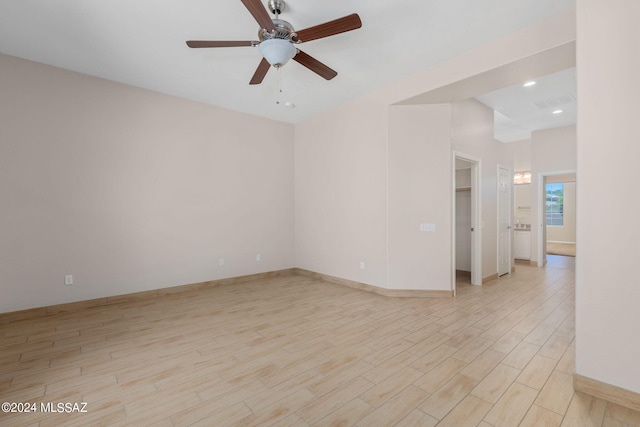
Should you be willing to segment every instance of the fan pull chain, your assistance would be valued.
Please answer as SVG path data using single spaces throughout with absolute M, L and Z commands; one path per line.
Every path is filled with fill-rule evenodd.
M 278 87 L 278 92 L 276 104 L 280 104 L 281 96 L 282 92 L 283 94 L 282 85 L 282 67 L 276 67 L 277 71 Z
M 284 92 L 282 88 L 282 74 L 281 68 L 283 67 L 277 67 L 278 79 L 278 92 L 276 102 L 277 105 L 281 105 L 287 108 L 295 108 L 296 106 L 294 103 L 288 100 L 284 102 L 282 95 Z

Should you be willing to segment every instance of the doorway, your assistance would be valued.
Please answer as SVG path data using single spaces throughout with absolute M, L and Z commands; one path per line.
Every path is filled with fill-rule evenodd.
M 480 207 L 480 160 L 464 154 L 454 152 L 453 161 L 453 199 L 452 220 L 453 227 L 452 263 L 453 267 L 452 278 L 452 289 L 455 295 L 457 283 L 467 283 L 473 285 L 482 285 L 481 250 Z
M 472 236 L 471 173 L 471 163 L 460 160 L 456 160 L 456 182 L 455 205 L 455 215 L 456 219 L 455 228 L 456 259 L 455 257 L 456 275 L 456 284 L 466 283 L 471 284 L 471 274 L 472 270 L 471 255 Z
M 548 259 L 547 255 L 571 257 L 576 257 L 576 190 L 577 182 L 575 172 L 560 172 L 549 174 L 540 174 L 538 221 L 541 225 L 539 237 L 538 253 L 540 266 L 546 265 Z

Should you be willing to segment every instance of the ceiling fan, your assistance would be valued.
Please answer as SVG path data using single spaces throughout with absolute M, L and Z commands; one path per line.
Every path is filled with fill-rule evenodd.
M 241 0 L 244 5 L 260 26 L 258 34 L 259 41 L 210 41 L 192 40 L 185 42 L 191 48 L 243 47 L 241 46 L 257 47 L 263 57 L 250 81 L 251 85 L 260 84 L 271 66 L 278 68 L 286 64 L 289 59 L 296 61 L 327 80 L 334 78 L 338 73 L 309 55 L 296 48 L 297 44 L 330 36 L 357 29 L 363 26 L 359 17 L 356 13 L 331 21 L 298 31 L 287 21 L 279 19 L 279 15 L 285 8 L 285 0 L 269 0 L 268 5 L 271 12 L 276 16 L 272 20 L 267 11 L 263 6 L 260 0 Z

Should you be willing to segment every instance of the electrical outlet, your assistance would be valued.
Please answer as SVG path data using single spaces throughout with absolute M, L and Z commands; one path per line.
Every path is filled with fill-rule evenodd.
M 362 261 L 360 263 L 360 268 L 361 270 L 365 270 L 365 263 L 366 262 Z
M 73 285 L 73 276 L 71 275 L 65 275 L 64 282 L 65 286 L 68 286 Z
M 224 258 L 220 257 L 222 258 L 219 258 L 219 264 L 220 266 L 224 266 L 225 265 L 225 261 Z
M 261 261 L 261 254 L 257 254 L 256 257 L 256 261 L 259 262 Z

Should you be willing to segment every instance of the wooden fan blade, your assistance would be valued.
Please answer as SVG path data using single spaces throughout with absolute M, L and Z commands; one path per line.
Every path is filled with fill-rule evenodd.
M 249 84 L 252 85 L 260 84 L 262 82 L 270 67 L 270 65 L 268 61 L 264 58 L 263 58 L 259 64 Z
M 305 42 L 338 34 L 360 28 L 362 25 L 359 15 L 354 13 L 350 15 L 312 27 L 297 32 L 297 35 L 294 39 L 294 41 Z
M 337 72 L 327 66 L 309 55 L 299 50 L 295 57 L 294 55 L 294 60 L 327 80 L 330 80 L 336 76 Z
M 253 46 L 258 44 L 258 42 L 250 41 L 209 41 L 195 40 L 191 40 L 186 42 L 187 46 L 191 48 L 206 48 L 229 47 Z
M 273 23 L 269 14 L 262 4 L 261 0 L 241 0 L 244 5 L 248 10 L 260 26 L 260 27 L 269 31 L 275 30 L 275 26 Z

